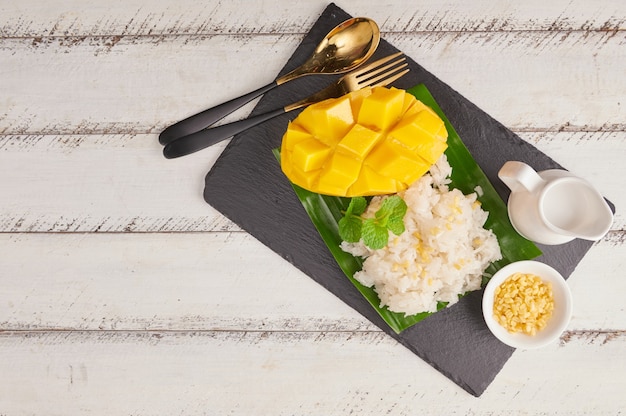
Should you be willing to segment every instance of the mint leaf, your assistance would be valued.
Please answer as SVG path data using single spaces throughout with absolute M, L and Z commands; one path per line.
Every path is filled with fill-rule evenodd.
M 393 195 L 385 199 L 381 205 L 381 210 L 384 209 L 389 212 L 391 216 L 399 216 L 403 217 L 407 210 L 407 206 L 405 202 L 401 197 L 397 195 Z
M 365 210 L 367 206 L 367 200 L 363 197 L 353 197 L 350 201 L 343 218 L 340 219 L 338 223 L 339 229 L 338 228 L 339 234 L 343 241 L 352 243 L 360 241 L 361 236 L 362 220 L 360 216 Z
M 391 231 L 396 235 L 402 234 L 405 230 L 403 219 L 405 215 L 407 210 L 407 206 L 404 200 L 400 197 L 396 195 L 388 198 L 384 201 L 390 201 L 388 205 L 392 211 L 389 216 L 387 222 L 387 228 Z
M 339 228 L 338 227 L 339 234 L 342 240 L 350 243 L 354 243 L 359 241 L 361 237 L 362 231 L 362 222 L 361 218 L 356 216 L 351 215 L 349 216 L 345 216 L 339 220 L 338 224 Z
M 389 207 L 385 206 L 384 201 L 379 210 L 375 212 L 375 217 L 378 224 L 384 227 L 386 227 L 391 210 L 390 211 Z
M 358 197 L 353 197 L 350 202 L 347 213 L 346 214 L 349 212 L 354 215 L 359 216 L 364 213 L 367 207 L 367 202 L 365 198 L 360 196 Z
M 367 219 L 363 221 L 362 230 L 362 235 L 363 243 L 370 248 L 375 250 L 383 248 L 387 245 L 389 236 L 388 232 L 387 227 L 381 225 L 374 219 Z
M 387 228 L 393 233 L 398 236 L 402 234 L 405 230 L 405 226 L 402 218 L 397 219 L 399 218 L 390 217 L 387 223 Z

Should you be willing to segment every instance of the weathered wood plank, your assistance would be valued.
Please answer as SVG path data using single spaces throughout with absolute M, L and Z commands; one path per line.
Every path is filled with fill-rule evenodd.
M 36 232 L 121 232 L 140 231 L 159 232 L 206 230 L 210 231 L 239 230 L 232 223 L 219 214 L 202 199 L 204 176 L 223 148 L 223 144 L 201 153 L 177 160 L 165 160 L 155 135 L 113 136 L 60 136 L 3 137 L 0 141 L 0 171 L 6 175 L 0 181 L 0 192 L 5 192 L 1 201 L 0 227 L 1 231 Z
M 399 414 L 440 414 L 465 415 L 469 412 L 488 415 L 570 414 L 618 414 L 626 405 L 623 389 L 625 383 L 626 363 L 623 352 L 626 345 L 624 334 L 602 343 L 578 337 L 540 350 L 515 353 L 480 400 L 470 396 L 387 336 L 377 332 L 220 332 L 142 332 L 109 332 L 58 331 L 52 332 L 0 332 L 0 392 L 0 404 L 3 414 L 37 414 L 44 404 L 48 415 L 83 414 L 229 414 L 233 415 L 272 414 L 281 415 L 304 414 L 320 415 L 357 413 L 361 415 Z
M 170 123 L 269 82 L 285 63 L 301 39 L 301 35 L 235 35 L 229 36 L 177 35 L 158 37 L 92 37 L 28 39 L 0 39 L 0 91 L 2 98 L 0 109 L 0 134 L 120 134 L 157 133 Z M 518 129 L 621 131 L 626 124 L 626 111 L 622 103 L 626 79 L 617 68 L 626 68 L 626 32 L 527 32 L 432 32 L 392 33 L 387 39 L 508 127 Z
M 0 267 L 0 329 L 76 328 L 89 329 L 271 329 L 360 328 L 367 325 L 362 317 L 247 233 L 211 233 L 177 234 L 157 233 L 153 234 L 0 234 L 2 260 Z
M 175 34 L 274 34 L 279 33 L 300 34 L 307 31 L 327 5 L 327 1 L 280 2 L 270 9 L 266 3 L 241 0 L 202 2 L 186 0 L 176 2 L 135 0 L 125 2 L 123 7 L 110 7 L 94 0 L 53 0 L 42 4 L 35 0 L 18 2 L 5 2 L 0 9 L 0 36 L 9 37 L 128 35 L 157 36 Z M 365 0 L 337 1 L 338 5 L 353 15 L 367 16 L 376 20 L 384 32 L 447 31 L 490 31 L 557 30 L 606 31 L 624 29 L 625 11 L 622 2 L 611 0 L 588 2 L 574 2 L 563 0 L 547 2 L 539 0 L 495 3 L 487 0 L 459 2 L 428 0 L 418 4 L 403 2 L 373 2 Z M 241 10 L 234 15 L 232 10 Z
M 73 234 L 0 234 L 0 288 L 0 330 L 78 329 L 83 330 L 214 330 L 324 330 L 335 331 L 372 329 L 371 324 L 312 280 L 246 233 L 221 233 Z M 626 282 L 621 271 L 624 267 L 624 242 L 607 239 L 596 244 L 569 279 L 574 297 L 574 315 L 569 330 L 624 330 L 626 326 L 622 297 L 626 290 Z

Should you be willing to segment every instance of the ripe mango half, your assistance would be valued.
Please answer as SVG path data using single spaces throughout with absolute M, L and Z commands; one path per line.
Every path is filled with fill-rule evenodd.
M 294 120 L 290 123 L 282 139 L 281 150 L 281 169 L 292 182 L 312 192 L 336 196 L 364 196 L 396 193 L 405 189 L 428 171 L 446 149 L 447 131 L 443 122 L 435 112 L 404 90 L 393 88 L 377 87 L 356 91 L 335 99 L 326 100 L 309 106 Z

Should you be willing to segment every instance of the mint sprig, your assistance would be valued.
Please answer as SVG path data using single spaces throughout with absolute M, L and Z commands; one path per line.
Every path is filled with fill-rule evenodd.
M 338 221 L 339 230 L 339 234 L 342 239 L 347 242 L 354 243 L 360 241 L 362 230 L 362 223 L 363 221 L 361 217 L 367 206 L 367 200 L 363 197 L 353 197 L 350 202 L 348 207 L 343 217 Z
M 405 230 L 403 219 L 407 210 L 407 206 L 403 199 L 398 195 L 394 195 L 384 199 L 379 210 L 375 212 L 374 218 L 362 218 L 362 214 L 364 213 L 367 206 L 367 201 L 362 197 L 356 197 L 352 198 L 343 218 L 339 219 L 339 235 L 344 241 L 352 243 L 357 242 L 362 238 L 365 245 L 372 249 L 380 249 L 388 245 L 389 231 L 396 235 L 402 234 Z

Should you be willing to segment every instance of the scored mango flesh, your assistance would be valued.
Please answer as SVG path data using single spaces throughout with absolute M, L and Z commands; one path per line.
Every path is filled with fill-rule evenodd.
M 281 168 L 285 175 L 295 184 L 312 192 L 329 195 L 346 197 L 391 194 L 404 190 L 427 172 L 447 148 L 447 131 L 443 122 L 435 112 L 413 96 L 403 90 L 393 88 L 377 87 L 359 90 L 335 99 L 329 99 L 309 106 L 289 125 L 282 139 L 281 152 Z

